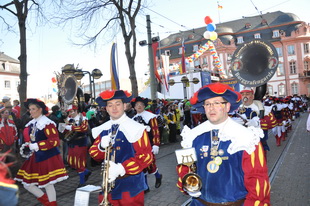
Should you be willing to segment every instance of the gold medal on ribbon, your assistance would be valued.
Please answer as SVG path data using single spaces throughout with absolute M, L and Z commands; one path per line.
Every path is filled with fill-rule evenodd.
M 222 149 L 221 148 L 218 152 L 220 156 L 223 156 L 224 154 L 224 150 Z
M 207 170 L 211 173 L 216 173 L 219 169 L 219 165 L 214 162 L 216 161 L 213 160 L 211 161 L 207 164 Z
M 216 147 L 212 147 L 211 150 L 210 155 L 213 156 L 217 156 L 218 154 L 217 148 Z
M 222 164 L 222 158 L 218 156 L 214 158 L 214 160 L 215 164 L 220 165 Z

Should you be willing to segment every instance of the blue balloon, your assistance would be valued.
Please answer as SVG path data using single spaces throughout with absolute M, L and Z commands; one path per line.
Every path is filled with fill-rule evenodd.
M 216 27 L 215 24 L 212 23 L 207 25 L 207 30 L 211 32 L 214 31 L 215 31 Z

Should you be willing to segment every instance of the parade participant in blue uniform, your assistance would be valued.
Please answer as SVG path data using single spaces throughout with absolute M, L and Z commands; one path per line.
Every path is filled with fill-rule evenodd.
M 265 157 L 267 158 L 267 151 L 269 151 L 270 150 L 267 142 L 268 138 L 268 130 L 273 128 L 277 126 L 277 122 L 275 117 L 272 111 L 276 108 L 266 103 L 263 104 L 260 100 L 254 100 L 254 91 L 253 89 L 249 87 L 245 87 L 244 89 L 240 91 L 240 93 L 242 97 L 242 103 L 237 111 L 240 116 L 244 116 L 243 117 L 246 122 L 245 125 L 248 126 L 252 126 L 260 128 L 262 128 L 264 132 L 264 138 L 261 138 L 261 142 L 263 146 L 264 150 Z M 243 123 L 243 120 L 240 121 Z
M 158 168 L 156 164 L 155 157 L 159 152 L 160 138 L 160 134 L 158 126 L 157 115 L 145 110 L 145 106 L 146 107 L 148 103 L 148 99 L 139 96 L 135 98 L 131 101 L 132 108 L 133 107 L 137 113 L 132 119 L 139 123 L 144 125 L 147 126 L 148 135 L 152 146 L 152 151 L 154 155 L 153 160 L 154 160 L 152 164 L 148 167 L 144 171 L 146 175 L 149 174 L 154 174 L 156 179 L 155 186 L 155 188 L 159 188 L 161 185 L 162 178 L 162 174 L 159 173 Z M 147 176 L 145 176 L 146 182 L 147 185 Z M 147 192 L 149 191 L 149 187 L 146 191 Z
M 267 167 L 263 152 L 263 148 L 260 142 L 260 138 L 264 136 L 261 129 L 250 126 L 245 127 L 235 122 L 228 116 L 228 112 L 231 112 L 237 109 L 241 102 L 241 95 L 227 85 L 219 83 L 213 83 L 203 87 L 197 91 L 191 99 L 191 104 L 200 111 L 206 113 L 208 120 L 204 122 L 192 129 L 185 126 L 181 134 L 183 138 L 181 144 L 183 148 L 193 148 L 197 157 L 196 168 L 196 173 L 201 177 L 201 190 L 195 191 L 189 191 L 183 186 L 182 179 L 190 170 L 189 166 L 183 164 L 177 165 L 177 172 L 179 176 L 178 186 L 180 190 L 193 197 L 191 206 L 206 205 L 218 206 L 223 205 L 239 206 L 244 205 L 270 205 L 270 185 L 268 177 Z
M 58 149 L 59 143 L 60 143 L 59 136 L 55 123 L 44 115 L 48 114 L 48 109 L 45 104 L 45 103 L 37 99 L 27 99 L 24 103 L 25 107 L 29 110 L 30 114 L 33 119 L 28 123 L 26 125 L 24 131 L 24 138 L 29 148 L 33 153 L 23 164 L 16 175 L 15 180 L 20 181 L 26 189 L 35 196 L 44 205 L 52 206 L 57 205 L 56 200 L 56 192 L 54 186 L 55 183 L 62 181 L 68 178 L 68 176 Z M 46 194 L 40 189 L 43 188 L 46 190 Z
M 115 185 L 108 194 L 104 194 L 103 197 L 108 196 L 107 201 L 114 206 L 121 205 L 131 205 L 140 206 L 144 205 L 144 192 L 147 188 L 144 178 L 143 170 L 151 164 L 153 159 L 152 149 L 145 126 L 136 122 L 128 117 L 125 113 L 126 104 L 132 99 L 131 94 L 126 91 L 120 90 L 108 90 L 101 93 L 99 97 L 96 100 L 99 106 L 106 106 L 106 109 L 110 116 L 110 120 L 99 126 L 92 129 L 92 134 L 96 139 L 93 145 L 90 147 L 89 152 L 92 158 L 98 161 L 101 161 L 107 158 L 104 164 L 109 164 L 108 172 L 103 170 L 104 174 L 108 173 L 107 178 L 108 182 Z M 109 157 L 105 157 L 106 152 L 112 150 Z M 105 202 L 107 200 L 103 198 Z
M 66 120 L 65 119 L 66 125 L 64 128 L 65 130 L 60 129 L 60 132 L 63 132 L 65 135 L 64 139 L 68 142 L 68 152 L 67 161 L 71 168 L 76 169 L 80 177 L 80 181 L 78 187 L 86 186 L 85 184 L 91 174 L 91 171 L 87 169 L 87 163 L 86 165 L 87 160 L 88 140 L 88 120 L 83 114 L 78 112 L 78 107 L 75 105 L 70 105 L 67 110 L 68 116 Z

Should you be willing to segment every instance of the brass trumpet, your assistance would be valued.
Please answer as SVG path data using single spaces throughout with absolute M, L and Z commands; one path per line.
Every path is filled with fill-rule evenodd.
M 182 179 L 182 187 L 187 191 L 192 192 L 196 192 L 200 191 L 202 186 L 202 182 L 201 178 L 198 174 L 194 173 L 196 172 L 196 168 L 195 161 L 197 161 L 197 158 L 195 148 L 191 147 L 192 148 L 187 148 L 179 149 L 175 151 L 177 159 L 178 164 L 183 165 L 185 165 L 189 167 L 189 171 Z
M 111 142 L 110 141 L 110 145 L 105 149 L 106 153 L 105 154 L 105 158 L 102 164 L 102 178 L 103 176 L 102 185 L 103 195 L 103 199 L 99 205 L 102 206 L 111 206 L 111 204 L 108 200 L 108 195 L 114 187 L 115 186 L 115 182 L 114 181 L 110 183 L 108 182 L 109 174 L 109 170 L 110 166 L 109 161 L 111 161 L 115 162 L 115 150 L 113 150 L 113 146 Z M 113 152 L 113 153 L 110 152 L 114 151 Z
M 76 131 L 70 130 L 72 131 L 68 131 L 64 136 L 64 140 L 68 142 L 68 141 L 72 140 L 75 136 L 76 135 Z M 69 125 L 76 126 L 75 122 L 73 120 L 73 122 L 65 120 L 66 125 Z
M 194 173 L 196 172 L 196 166 L 193 159 L 192 154 L 188 156 L 182 156 L 183 160 L 184 163 L 182 163 L 190 168 L 189 173 L 188 173 L 182 178 L 182 182 L 183 188 L 187 191 L 192 192 L 196 192 L 200 191 L 202 186 L 202 182 L 201 178 L 198 174 Z M 189 161 L 187 160 L 190 159 Z

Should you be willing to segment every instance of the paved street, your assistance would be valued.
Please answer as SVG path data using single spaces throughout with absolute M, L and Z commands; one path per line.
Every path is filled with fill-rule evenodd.
M 310 173 L 309 171 L 310 167 L 309 155 L 310 141 L 310 133 L 306 133 L 306 121 L 308 114 L 304 112 L 299 118 L 293 122 L 293 129 L 289 134 L 287 141 L 283 142 L 281 147 L 276 147 L 274 137 L 271 133 L 268 142 L 271 150 L 268 154 L 268 167 L 273 176 L 272 180 L 271 197 L 271 202 L 273 206 L 301 206 L 310 205 L 310 183 L 309 179 Z M 156 190 L 155 186 L 155 178 L 152 174 L 148 176 L 148 182 L 150 186 L 150 192 L 146 194 L 145 201 L 145 206 L 180 206 L 190 197 L 182 195 L 176 187 L 177 177 L 175 169 L 176 161 L 174 150 L 181 148 L 179 143 L 161 145 L 159 156 L 157 154 L 157 164 L 161 173 L 163 174 L 163 179 L 162 186 Z M 76 188 L 80 179 L 74 170 L 68 169 L 70 178 L 60 183 L 56 184 L 57 197 L 58 205 L 63 206 L 73 206 Z M 19 206 L 40 206 L 37 200 L 20 186 L 20 191 Z M 89 184 L 96 185 L 101 185 L 100 166 L 90 168 L 93 172 L 88 181 Z M 89 206 L 97 206 L 97 197 L 98 193 L 93 193 L 90 195 Z M 280 159 L 278 158 L 283 154 Z

